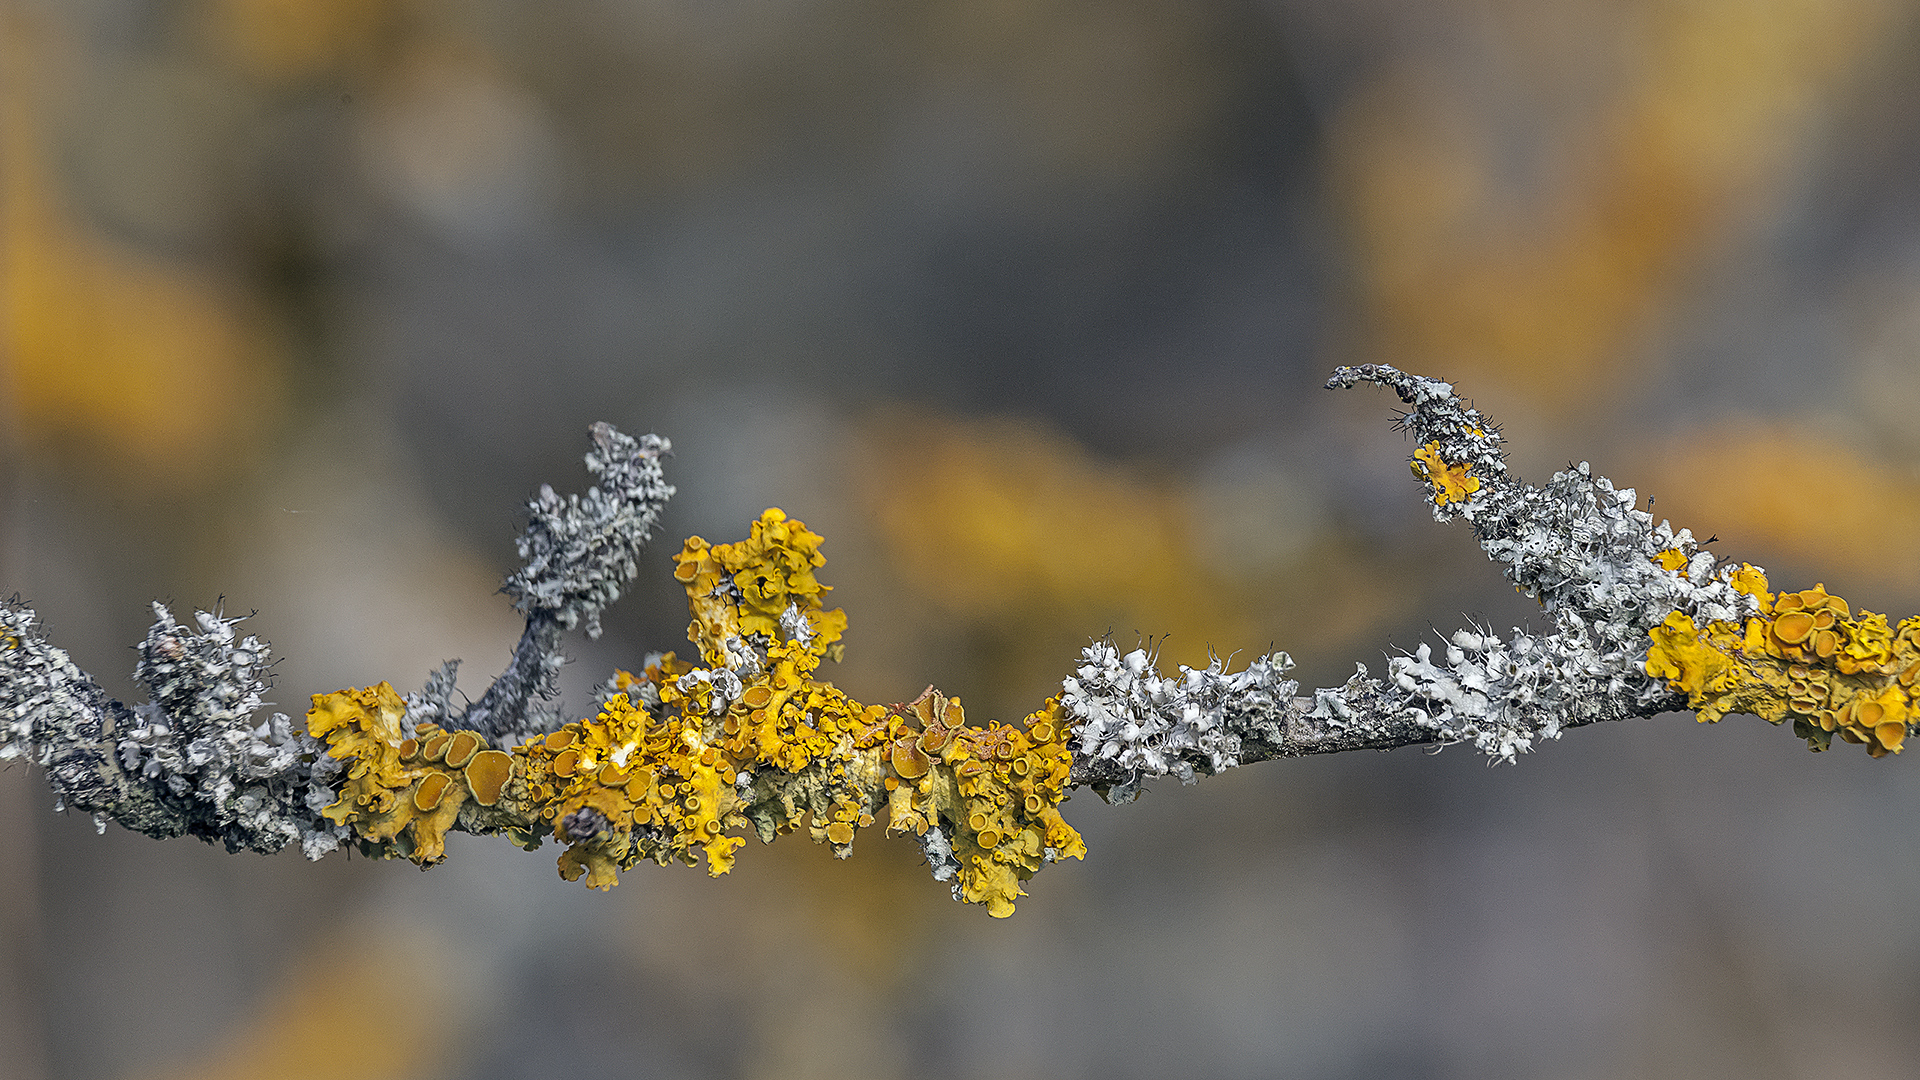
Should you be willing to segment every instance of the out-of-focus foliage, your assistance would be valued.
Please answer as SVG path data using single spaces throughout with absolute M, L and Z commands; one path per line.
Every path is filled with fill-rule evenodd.
M 5 22 L 5 94 L 0 99 L 0 156 L 7 162 L 0 189 L 0 352 L 5 357 L 6 397 L 23 438 L 128 470 L 139 479 L 179 483 L 209 470 L 222 471 L 248 442 L 263 437 L 280 411 L 280 347 L 261 299 L 214 266 L 164 257 L 112 238 L 75 215 L 58 174 L 46 124 L 54 59 L 36 50 L 46 33 L 15 12 Z
M 1920 589 L 1920 487 L 1915 477 L 1829 429 L 1787 419 L 1763 426 L 1752 422 L 1719 426 L 1669 443 L 1647 462 L 1649 484 L 1672 493 L 1673 512 L 1780 552 L 1801 564 L 1834 567 L 1861 581 L 1910 591 Z M 1713 477 L 1711 484 L 1688 485 L 1683 480 L 1696 476 Z
M 364 933 L 316 945 L 310 956 L 295 960 L 264 1002 L 236 1020 L 226 1044 L 180 1066 L 144 1069 L 135 1074 L 153 1080 L 399 1080 L 437 1073 L 441 1059 L 462 1034 L 455 981 L 472 973 L 461 971 L 456 946 L 446 942 L 382 932 Z
M 1890 0 L 1769 0 L 1757 3 L 1553 5 L 1504 11 L 1498 29 L 1510 51 L 1494 74 L 1472 67 L 1473 51 L 1445 42 L 1388 68 L 1345 103 L 1332 133 L 1332 178 L 1353 230 L 1368 356 L 1440 367 L 1475 385 L 1499 383 L 1558 413 L 1621 394 L 1645 362 L 1644 340 L 1685 301 L 1687 282 L 1731 235 L 1751 227 L 1808 155 L 1836 102 L 1887 58 L 1888 35 L 1912 13 Z M 1509 81 L 1532 100 L 1490 103 L 1490 83 Z

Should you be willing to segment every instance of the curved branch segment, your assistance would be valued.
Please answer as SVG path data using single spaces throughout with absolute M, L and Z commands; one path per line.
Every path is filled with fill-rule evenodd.
M 676 559 L 703 667 L 663 654 L 609 681 L 598 716 L 562 725 L 553 706 L 561 634 L 584 623 L 588 633 L 635 572 L 637 556 L 672 491 L 659 471 L 668 443 L 595 425 L 588 463 L 603 485 L 564 500 L 543 487 L 519 547 L 527 563 L 504 587 L 528 620 L 512 663 L 477 702 L 456 711 L 451 661 L 405 698 L 386 685 L 315 696 L 302 731 L 280 713 L 257 725 L 268 647 L 216 612 L 183 626 L 159 604 L 135 673 L 151 700 L 133 709 L 114 701 L 43 636 L 18 598 L 0 604 L 0 757 L 39 762 L 65 804 L 155 836 L 191 835 L 265 852 L 297 841 L 311 858 L 346 842 L 371 855 L 441 862 L 446 832 L 504 833 L 527 848 L 558 841 L 562 876 L 606 888 L 638 861 L 705 863 L 724 874 L 749 829 L 764 841 L 800 829 L 844 858 L 863 828 L 912 834 L 956 898 L 1007 916 L 1025 881 L 1049 862 L 1085 853 L 1058 808 L 1075 785 L 1123 802 L 1160 776 L 1188 781 L 1251 761 L 1348 750 L 1468 743 L 1505 762 L 1574 726 L 1692 707 L 1704 722 L 1741 709 L 1793 727 L 1816 750 L 1838 735 L 1878 756 L 1900 752 L 1920 709 L 1920 617 L 1896 625 L 1816 588 L 1773 595 L 1761 569 L 1720 561 L 1582 462 L 1533 487 L 1508 473 L 1498 429 L 1443 382 L 1372 365 L 1338 369 L 1328 386 L 1386 385 L 1408 406 L 1398 422 L 1418 443 L 1408 462 L 1438 521 L 1464 520 L 1507 578 L 1541 605 L 1548 627 L 1501 637 L 1474 626 L 1389 661 L 1384 680 L 1359 667 L 1347 683 L 1301 695 L 1283 651 L 1231 672 L 1221 660 L 1163 677 L 1146 651 L 1092 641 L 1061 692 L 1018 725 L 968 726 L 958 702 L 931 689 L 904 705 L 862 706 L 816 674 L 838 652 L 847 617 L 824 607 L 819 534 L 769 509 L 740 543 L 713 545 L 692 537 Z
M 635 439 L 600 421 L 591 428 L 593 446 L 584 461 L 601 484 L 564 500 L 545 484 L 528 506 L 530 518 L 517 547 L 526 564 L 502 586 L 528 620 L 509 666 L 458 719 L 457 726 L 474 730 L 493 741 L 514 741 L 554 729 L 562 718 L 548 703 L 558 695 L 558 674 L 566 659 L 559 646 L 564 633 L 584 623 L 589 638 L 601 635 L 600 616 L 638 572 L 637 559 L 675 488 L 665 482 L 660 460 L 672 452 L 669 440 L 652 434 Z M 447 677 L 429 688 L 415 703 L 423 719 L 443 720 L 450 713 L 451 671 L 443 668 Z

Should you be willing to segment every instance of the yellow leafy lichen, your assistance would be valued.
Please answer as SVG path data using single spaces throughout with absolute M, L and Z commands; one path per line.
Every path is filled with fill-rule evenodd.
M 717 876 L 731 868 L 732 851 L 744 841 L 720 835 L 724 828 L 739 823 L 735 811 L 739 800 L 732 787 L 736 770 L 703 740 L 699 725 L 678 717 L 658 721 L 645 710 L 633 707 L 625 695 L 615 695 L 596 718 L 572 724 L 515 751 L 541 821 L 567 849 L 560 861 L 561 875 L 573 881 L 585 873 L 589 887 L 608 889 L 618 882 L 617 871 L 644 859 L 692 864 L 703 850 L 711 873 Z
M 675 577 L 686 587 L 694 619 L 688 634 L 710 666 L 726 666 L 728 639 L 759 635 L 769 640 L 781 640 L 780 619 L 791 604 L 801 609 L 815 622 L 814 633 L 827 635 L 829 645 L 837 641 L 846 624 L 844 611 L 823 611 L 822 594 L 831 589 L 815 580 L 813 569 L 825 563 L 818 547 L 823 538 L 774 507 L 753 523 L 747 541 L 712 546 L 699 537 L 690 538 L 676 557 Z
M 372 687 L 315 696 L 307 718 L 308 733 L 327 742 L 329 755 L 349 764 L 338 798 L 322 812 L 333 824 L 350 826 L 369 854 L 406 857 L 425 866 L 445 859 L 445 835 L 453 827 L 471 797 L 481 806 L 493 806 L 511 766 L 503 752 L 486 748 L 485 739 L 471 731 L 447 732 L 430 723 L 421 723 L 412 738 L 404 735 L 405 703 L 389 683 L 382 682 Z
M 1719 621 L 1697 629 L 1689 617 L 1676 611 L 1652 631 L 1645 671 L 1684 695 L 1702 722 L 1714 722 L 1730 712 L 1749 712 L 1776 724 L 1792 719 L 1795 732 L 1815 750 L 1825 750 L 1836 733 L 1845 741 L 1864 745 L 1873 757 L 1900 752 L 1915 710 L 1913 684 L 1920 671 L 1920 618 L 1909 619 L 1892 628 L 1884 615 L 1865 611 L 1855 615 L 1845 600 L 1827 593 L 1823 585 L 1796 592 L 1770 593 L 1763 572 L 1744 564 L 1726 580 L 1760 601 L 1760 612 L 1740 625 Z
M 478 734 L 422 724 L 410 739 L 403 730 L 405 704 L 389 685 L 316 696 L 307 725 L 349 769 L 327 818 L 351 827 L 364 851 L 431 864 L 445 858 L 444 834 L 455 826 L 473 832 L 504 832 L 529 849 L 549 837 L 566 846 L 558 862 L 562 877 L 606 890 L 640 860 L 695 865 L 703 853 L 711 875 L 727 873 L 749 827 L 764 841 L 801 828 L 846 858 L 859 831 L 881 823 L 894 833 L 941 831 L 955 859 L 956 895 L 1001 917 L 1011 914 L 1022 883 L 1051 859 L 1084 856 L 1083 840 L 1060 816 L 1072 763 L 1067 720 L 1054 699 L 1019 725 L 966 726 L 960 702 L 929 689 L 913 702 L 889 707 L 863 705 L 815 675 L 823 660 L 838 657 L 845 613 L 824 608 L 819 535 L 773 508 L 754 523 L 748 540 L 719 546 L 691 537 L 675 561 L 694 616 L 689 632 L 708 667 L 694 667 L 669 653 L 651 660 L 642 673 L 616 672 L 613 695 L 599 713 L 507 751 L 489 749 Z
M 1447 464 L 1441 456 L 1439 442 L 1431 442 L 1416 450 L 1410 466 L 1415 477 L 1434 486 L 1434 499 L 1437 505 L 1444 506 L 1452 502 L 1463 502 L 1480 487 L 1481 479 L 1469 475 L 1470 464 Z
M 1667 680 L 1670 687 L 1703 703 L 1695 706 L 1702 722 L 1716 721 L 1725 711 L 1713 712 L 1719 702 L 1718 695 L 1727 688 L 1734 664 L 1722 647 L 1725 642 L 1715 642 L 1711 636 L 1720 632 L 1714 629 L 1727 624 L 1713 623 L 1703 634 L 1686 614 L 1676 611 L 1651 632 L 1653 642 L 1646 661 L 1646 671 L 1650 676 Z
M 887 781 L 889 830 L 922 834 L 937 824 L 946 830 L 958 863 L 959 893 L 967 902 L 984 903 L 995 918 L 1011 915 L 1015 897 L 1025 894 L 1018 886 L 1050 859 L 1085 856 L 1083 839 L 1058 813 L 1057 806 L 1064 798 L 1071 762 L 1065 719 L 1055 698 L 1027 718 L 1024 729 L 994 724 L 985 729 L 965 727 L 959 701 L 929 690 L 900 713 L 908 722 L 886 749 L 890 770 Z
M 713 669 L 686 668 L 668 656 L 639 676 L 617 673 L 615 689 L 653 688 L 660 703 L 654 711 L 635 708 L 630 695 L 613 697 L 599 721 L 625 723 L 625 736 L 582 734 L 583 740 L 632 748 L 624 767 L 644 779 L 610 795 L 609 785 L 576 782 L 546 810 L 558 838 L 576 836 L 561 826 L 571 814 L 587 808 L 611 824 L 603 835 L 573 838 L 562 869 L 570 878 L 586 867 L 590 884 L 613 884 L 615 872 L 644 858 L 693 862 L 695 846 L 707 851 L 709 873 L 724 874 L 740 841 L 724 831 L 750 825 L 764 842 L 800 827 L 845 858 L 859 830 L 873 826 L 884 811 L 889 832 L 942 829 L 959 863 L 960 894 L 998 916 L 1009 915 L 1020 885 L 1050 857 L 1082 856 L 1085 845 L 1058 814 L 1071 762 L 1065 726 L 1053 702 L 1024 727 L 967 728 L 959 702 L 929 691 L 914 702 L 892 708 L 862 705 L 814 674 L 822 660 L 835 653 L 846 623 L 843 612 L 822 610 L 823 587 L 814 578 L 820 536 L 772 509 L 754 524 L 749 541 L 722 546 L 691 538 L 676 561 L 695 616 L 689 635 Z M 714 671 L 746 645 L 756 650 L 757 672 L 746 666 L 739 696 L 716 701 Z M 569 744 L 581 756 L 567 765 L 584 773 L 595 752 Z

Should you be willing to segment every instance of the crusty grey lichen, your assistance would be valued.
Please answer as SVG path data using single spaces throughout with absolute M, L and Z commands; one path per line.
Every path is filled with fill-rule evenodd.
M 1363 665 L 1346 684 L 1294 698 L 1279 680 L 1287 654 L 1264 658 L 1236 677 L 1214 667 L 1168 679 L 1157 674 L 1144 650 L 1121 657 L 1111 643 L 1097 642 L 1085 649 L 1075 675 L 1063 681 L 1062 704 L 1080 723 L 1073 775 L 1113 798 L 1131 798 L 1143 781 L 1165 775 L 1190 776 L 1271 757 L 1419 744 L 1467 743 L 1506 762 L 1575 726 L 1680 708 L 1682 700 L 1644 672 L 1650 630 L 1674 611 L 1686 612 L 1702 625 L 1713 620 L 1739 621 L 1756 611 L 1755 597 L 1731 587 L 1732 566 L 1722 567 L 1691 536 L 1636 508 L 1637 494 L 1596 475 L 1584 463 L 1555 475 L 1543 488 L 1525 484 L 1509 475 L 1499 430 L 1444 382 L 1377 365 L 1338 369 L 1327 386 L 1341 389 L 1369 381 L 1393 389 L 1410 408 L 1399 421 L 1421 446 L 1414 459 L 1438 521 L 1467 520 L 1484 550 L 1522 591 L 1538 600 L 1552 628 L 1543 634 L 1516 629 L 1505 639 L 1474 626 L 1452 634 L 1438 658 L 1429 644 L 1389 661 L 1386 680 L 1369 677 Z
M 139 647 L 135 677 L 150 699 L 132 708 L 113 699 L 41 634 L 34 611 L 17 597 L 0 603 L 0 760 L 26 759 L 43 767 L 62 805 L 155 837 L 193 835 L 238 850 L 272 852 L 296 843 L 313 859 L 340 845 L 349 832 L 319 812 L 336 801 L 341 764 L 295 720 L 277 711 L 261 718 L 270 653 L 267 643 L 234 630 L 244 620 L 202 610 L 186 625 L 155 603 L 155 622 Z M 510 666 L 479 701 L 457 710 L 452 702 L 458 661 L 448 661 L 406 700 L 408 733 L 421 723 L 478 728 L 498 739 L 556 728 L 561 719 L 554 703 L 563 631 L 582 625 L 597 634 L 599 615 L 637 571 L 637 558 L 673 489 L 665 483 L 659 460 L 670 451 L 666 440 L 650 435 L 635 439 L 598 423 L 586 462 L 602 485 L 564 500 L 545 487 L 531 505 L 531 520 L 519 546 L 528 563 L 505 586 L 529 621 Z
M 526 565 L 509 577 L 503 588 L 526 617 L 526 627 L 507 669 L 450 725 L 478 731 L 496 746 L 511 746 L 528 736 L 555 729 L 563 720 L 553 702 L 558 693 L 558 675 L 567 660 L 560 646 L 564 632 L 583 625 L 589 637 L 599 637 L 601 615 L 638 571 L 637 559 L 674 490 L 665 480 L 660 460 L 671 454 L 671 442 L 657 435 L 627 436 L 604 422 L 591 427 L 592 448 L 585 458 L 587 468 L 601 481 L 585 494 L 562 498 L 546 485 L 528 505 L 529 523 L 517 545 Z
M 0 651 L 0 703 L 11 720 L 0 743 L 0 758 L 26 758 L 44 767 L 63 805 L 156 837 L 194 835 L 236 851 L 273 852 L 297 841 L 314 858 L 335 847 L 342 832 L 321 819 L 317 810 L 331 800 L 331 759 L 319 764 L 322 748 L 283 713 L 253 722 L 262 705 L 269 648 L 254 636 L 238 637 L 233 628 L 241 619 L 197 611 L 193 627 L 181 625 L 163 605 L 154 604 L 156 620 L 140 647 L 135 677 L 150 693 L 150 701 L 132 708 L 109 698 L 36 630 L 34 613 L 16 600 L 0 606 L 5 648 Z

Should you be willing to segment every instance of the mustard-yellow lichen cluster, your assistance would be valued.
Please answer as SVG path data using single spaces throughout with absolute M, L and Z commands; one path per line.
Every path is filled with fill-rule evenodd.
M 1757 598 L 1761 612 L 1741 625 L 1716 621 L 1701 629 L 1684 613 L 1674 612 L 1653 632 L 1645 671 L 1685 695 L 1701 722 L 1713 722 L 1730 712 L 1749 712 L 1776 724 L 1791 719 L 1796 733 L 1815 750 L 1825 750 L 1836 733 L 1845 741 L 1864 745 L 1874 758 L 1901 751 L 1915 708 L 1914 681 L 1920 674 L 1920 618 L 1910 618 L 1891 628 L 1885 615 L 1863 611 L 1855 615 L 1845 600 L 1827 593 L 1823 585 L 1797 592 L 1769 593 L 1763 573 L 1745 565 L 1729 577 L 1734 587 Z
M 816 580 L 812 569 L 825 564 L 818 547 L 823 538 L 774 507 L 753 523 L 747 541 L 713 546 L 697 536 L 690 538 L 676 557 L 675 577 L 686 588 L 693 617 L 688 633 L 709 666 L 728 666 L 730 640 L 759 635 L 772 642 L 785 639 L 779 622 L 791 605 L 807 613 L 816 634 L 826 635 L 829 650 L 845 630 L 846 618 L 841 609 L 823 610 L 822 595 L 831 589 Z
M 711 874 L 725 874 L 742 839 L 722 835 L 723 829 L 738 823 L 739 798 L 733 786 L 737 773 L 732 761 L 706 742 L 701 724 L 676 717 L 661 722 L 617 694 L 596 718 L 570 724 L 515 751 L 520 794 L 557 841 L 568 846 L 560 859 L 560 875 L 571 881 L 586 873 L 588 887 L 607 889 L 618 883 L 617 871 L 645 859 L 693 864 L 704 850 Z M 537 845 L 537 837 L 520 837 L 529 847 Z
M 695 865 L 703 852 L 710 875 L 727 873 L 747 827 L 765 842 L 800 828 L 846 858 L 858 831 L 882 822 L 889 832 L 941 832 L 957 865 L 956 894 L 1000 917 L 1011 914 L 1022 883 L 1050 859 L 1084 856 L 1083 840 L 1060 816 L 1072 761 L 1067 720 L 1053 700 L 1019 726 L 967 727 L 959 702 L 931 690 L 904 706 L 865 706 L 814 675 L 823 660 L 838 655 L 846 615 L 823 607 L 818 535 L 772 508 L 754 523 L 748 541 L 717 546 L 692 537 L 675 560 L 695 618 L 689 632 L 709 667 L 696 668 L 666 653 L 637 674 L 616 672 L 613 696 L 600 713 L 507 752 L 487 749 L 478 735 L 423 726 L 413 739 L 403 737 L 404 704 L 388 685 L 315 697 L 308 730 L 327 739 L 332 756 L 352 763 L 328 818 L 349 826 L 371 853 L 407 856 L 424 865 L 443 859 L 445 831 L 504 832 L 529 849 L 550 837 L 567 847 L 558 862 L 561 876 L 605 890 L 640 860 Z
M 1085 856 L 1083 838 L 1058 814 L 1058 804 L 1064 800 L 1071 762 L 1065 718 L 1055 698 L 1027 718 L 1024 730 L 995 723 L 984 729 L 965 726 L 959 699 L 948 699 L 930 688 L 917 701 L 895 710 L 904 723 L 886 746 L 889 830 L 922 834 L 936 825 L 945 831 L 959 867 L 957 893 L 967 902 L 986 904 L 994 918 L 1012 915 L 1015 897 L 1025 895 L 1019 885 L 1050 859 Z
M 739 637 L 763 654 L 732 700 L 716 700 L 717 670 L 683 668 L 668 657 L 641 676 L 616 675 L 616 687 L 652 686 L 659 696 L 658 721 L 616 696 L 600 719 L 621 716 L 658 735 L 638 739 L 637 767 L 681 785 L 703 784 L 695 796 L 710 813 L 694 834 L 676 825 L 653 852 L 632 851 L 611 860 L 676 857 L 691 861 L 691 844 L 724 842 L 722 830 L 750 824 L 763 841 L 800 828 L 846 857 L 858 830 L 872 826 L 884 808 L 888 831 L 942 829 L 959 864 L 960 895 L 1000 917 L 1011 913 L 1020 885 L 1050 857 L 1082 856 L 1085 844 L 1059 815 L 1071 761 L 1064 721 L 1052 701 L 1021 729 L 996 724 L 984 729 L 966 727 L 959 702 L 929 691 L 911 705 L 864 706 L 814 675 L 821 661 L 835 651 L 846 622 L 842 611 L 821 611 L 823 587 L 813 577 L 820 537 L 777 510 L 768 510 L 745 543 L 713 546 L 691 538 L 676 561 L 696 618 L 689 634 L 716 668 L 739 653 Z M 709 849 L 709 873 L 724 873 L 732 860 Z M 600 815 L 617 820 L 624 807 L 599 805 Z M 700 769 L 713 769 L 714 783 L 697 780 Z
M 1441 456 L 1439 442 L 1429 442 L 1416 450 L 1410 467 L 1415 477 L 1433 485 L 1436 505 L 1444 506 L 1452 502 L 1463 502 L 1473 493 L 1480 489 L 1480 478 L 1469 475 L 1470 463 L 1448 464 Z
M 322 812 L 335 825 L 348 825 L 370 854 L 406 856 L 424 867 L 445 859 L 445 836 L 470 800 L 478 808 L 495 807 L 512 772 L 512 758 L 505 752 L 488 748 L 484 739 L 473 731 L 446 732 L 430 722 L 419 725 L 414 737 L 405 737 L 401 724 L 406 704 L 385 681 L 369 688 L 315 696 L 306 722 L 311 735 L 326 739 L 330 756 L 350 763 L 337 800 Z

